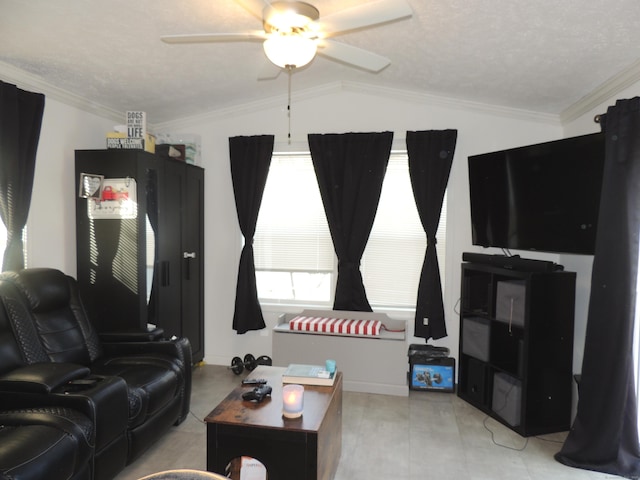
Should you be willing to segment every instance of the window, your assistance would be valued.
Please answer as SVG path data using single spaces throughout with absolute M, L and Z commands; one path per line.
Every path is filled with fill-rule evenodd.
M 272 160 L 258 219 L 254 241 L 254 248 L 258 294 L 261 300 L 270 303 L 301 304 L 328 308 L 332 305 L 337 273 L 337 261 L 309 152 L 275 154 Z M 418 216 L 409 177 L 406 151 L 392 152 L 383 184 L 380 202 L 370 237 L 361 262 L 361 270 L 368 299 L 373 308 L 415 308 L 419 278 L 426 248 L 426 237 Z M 438 254 L 442 272 L 444 261 L 446 202 L 445 198 L 438 234 Z
M 0 220 L 0 268 L 1 270 L 3 256 L 6 249 L 7 243 L 7 230 L 3 222 Z M 23 243 L 23 255 L 24 265 L 27 266 L 27 251 L 26 247 L 27 243 L 27 227 L 25 226 L 22 237 Z
M 366 291 L 370 304 L 379 308 L 388 307 L 415 308 L 419 281 L 426 248 L 426 235 L 419 218 L 411 186 L 406 152 L 393 152 L 390 158 L 382 189 L 380 201 L 370 236 L 361 263 L 361 270 Z M 444 253 L 446 229 L 446 195 L 437 234 L 439 264 L 442 277 L 444 264 Z
M 335 255 L 311 159 L 308 153 L 294 154 L 277 154 L 273 156 L 260 209 L 254 240 L 254 249 L 259 299 L 289 303 L 308 303 L 325 306 L 331 303 L 332 289 L 335 266 Z
M 1 259 L 6 249 L 7 243 L 7 231 L 5 226 L 3 222 L 0 221 L 0 258 Z M 0 259 L 0 267 L 2 262 Z M 26 228 L 25 231 L 26 233 Z

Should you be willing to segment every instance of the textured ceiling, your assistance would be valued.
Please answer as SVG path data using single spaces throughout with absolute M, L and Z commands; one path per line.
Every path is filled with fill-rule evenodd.
M 292 76 L 293 89 L 307 90 L 340 80 L 558 115 L 619 73 L 636 66 L 640 55 L 640 1 L 633 0 L 407 0 L 414 12 L 413 18 L 339 36 L 334 39 L 389 57 L 391 65 L 376 75 L 320 57 Z M 168 45 L 160 41 L 161 34 L 232 32 L 261 29 L 261 22 L 233 0 L 154 0 L 135 2 L 128 0 L 0 0 L 0 80 L 4 63 L 62 89 L 119 112 L 135 109 L 148 111 L 151 123 L 166 122 L 286 93 L 287 77 L 284 73 L 273 80 L 257 80 L 267 63 L 259 43 L 229 43 L 182 45 Z M 310 0 L 325 15 L 369 2 L 365 0 Z

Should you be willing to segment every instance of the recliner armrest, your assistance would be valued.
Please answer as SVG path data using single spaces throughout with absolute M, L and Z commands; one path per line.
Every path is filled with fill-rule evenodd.
M 188 342 L 185 338 L 174 340 L 164 340 L 149 342 L 112 342 L 103 343 L 103 349 L 106 357 L 129 355 L 162 354 L 183 361 L 186 365 L 190 364 L 191 358 L 183 358 L 184 351 L 178 346 L 178 342 Z
M 107 343 L 122 342 L 147 342 L 161 340 L 164 335 L 164 330 L 161 328 L 154 328 L 156 329 L 145 331 L 123 331 L 105 332 L 99 333 L 100 340 Z
M 89 368 L 81 365 L 66 363 L 55 363 L 40 363 L 24 366 L 0 376 L 0 391 L 9 392 L 7 391 L 19 392 L 40 393 L 47 394 L 71 381 L 87 377 L 90 373 Z
M 15 390 L 0 391 L 0 407 L 4 410 L 42 407 L 43 405 L 73 409 L 87 416 L 95 424 L 96 444 L 96 451 L 101 450 L 125 434 L 127 428 L 129 415 L 128 389 L 125 380 L 116 376 L 92 376 L 75 379 L 64 382 L 52 392 L 39 391 Z

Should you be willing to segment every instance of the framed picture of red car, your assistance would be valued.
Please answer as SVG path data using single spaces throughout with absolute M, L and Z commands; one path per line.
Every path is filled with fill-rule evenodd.
M 88 197 L 88 217 L 94 219 L 133 219 L 137 218 L 137 185 L 135 179 L 131 178 L 106 178 L 102 180 L 102 187 L 100 190 L 99 195 Z

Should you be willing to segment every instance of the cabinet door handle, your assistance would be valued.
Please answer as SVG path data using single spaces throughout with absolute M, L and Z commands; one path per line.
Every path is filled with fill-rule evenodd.
M 170 282 L 170 274 L 169 267 L 170 269 L 169 261 L 161 261 L 160 264 L 160 285 L 164 287 L 169 286 Z
M 185 252 L 187 251 L 183 252 L 183 257 L 185 265 L 185 280 L 190 280 L 191 278 L 191 260 L 196 258 L 196 252 Z

